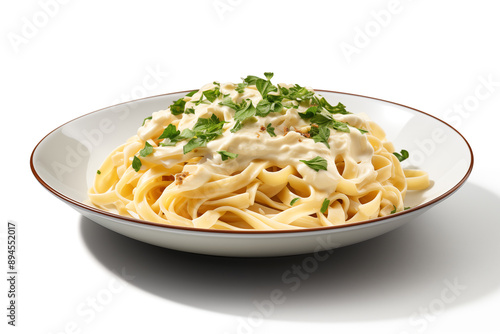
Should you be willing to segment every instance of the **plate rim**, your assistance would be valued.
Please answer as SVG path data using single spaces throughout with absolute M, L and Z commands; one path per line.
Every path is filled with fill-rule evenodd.
M 334 230 L 340 230 L 355 226 L 368 225 L 375 223 L 391 220 L 400 216 L 428 208 L 447 198 L 459 189 L 469 177 L 472 171 L 474 164 L 474 155 L 471 146 L 464 136 L 456 129 L 446 122 L 437 117 L 412 107 L 402 104 L 383 99 L 358 94 L 320 89 L 314 89 L 315 92 L 322 92 L 346 95 L 379 101 L 406 108 L 428 116 L 442 123 L 454 131 L 460 136 L 467 146 L 471 159 L 469 167 L 462 179 L 450 189 L 444 193 L 429 201 L 406 210 L 402 211 L 383 217 L 379 217 L 363 221 L 340 225 L 319 227 L 303 229 L 283 230 L 220 230 L 192 227 L 162 224 L 124 216 L 109 212 L 103 210 L 86 204 L 71 198 L 56 190 L 43 180 L 36 170 L 34 159 L 37 150 L 41 143 L 54 132 L 71 123 L 81 118 L 110 108 L 143 100 L 190 92 L 194 90 L 186 90 L 155 95 L 128 101 L 109 106 L 81 115 L 66 122 L 57 127 L 48 133 L 37 143 L 32 152 L 30 158 L 30 167 L 34 176 L 40 184 L 55 196 L 67 203 L 93 213 L 106 216 L 115 220 L 124 220 L 128 223 L 132 223 L 151 226 L 184 231 L 242 235 L 249 234 L 282 234 L 312 232 Z

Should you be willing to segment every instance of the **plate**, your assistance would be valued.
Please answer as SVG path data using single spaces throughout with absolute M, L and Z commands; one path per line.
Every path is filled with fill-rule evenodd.
M 461 187 L 469 176 L 473 166 L 473 154 L 469 144 L 462 135 L 448 124 L 431 115 L 403 105 L 379 99 L 353 94 L 321 90 L 316 90 L 328 100 L 342 102 L 352 113 L 364 112 L 384 129 L 397 150 L 405 149 L 410 152 L 410 158 L 404 162 L 404 167 L 418 168 L 428 172 L 433 185 L 424 191 L 409 191 L 404 203 L 411 209 L 384 217 L 347 225 L 304 230 L 276 231 L 221 231 L 162 225 L 110 213 L 91 206 L 87 198 L 87 190 L 91 186 L 97 170 L 107 155 L 116 147 L 135 134 L 144 119 L 156 111 L 167 108 L 172 102 L 184 96 L 188 91 L 150 97 L 116 105 L 87 114 L 58 127 L 42 139 L 34 149 L 30 161 L 32 171 L 37 180 L 51 193 L 91 220 L 113 231 L 141 241 L 163 247 L 184 251 L 211 255 L 249 257 L 278 256 L 308 253 L 313 253 L 319 258 L 322 252 L 363 241 L 383 234 L 402 226 L 447 198 Z

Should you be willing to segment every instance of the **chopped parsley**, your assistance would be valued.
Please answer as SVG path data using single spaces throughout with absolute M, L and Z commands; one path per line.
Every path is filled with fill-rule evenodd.
M 357 128 L 360 132 L 362 134 L 368 133 L 369 131 L 363 129 Z
M 136 156 L 134 156 L 132 163 L 132 165 L 133 169 L 137 172 L 139 171 L 142 165 L 142 163 L 140 159 Z
M 169 124 L 164 130 L 162 134 L 158 139 L 165 139 L 164 141 L 159 144 L 162 146 L 175 146 L 175 144 L 179 141 L 185 139 L 180 135 L 180 131 L 176 130 L 176 129 L 175 125 L 171 124 Z
M 301 118 L 305 119 L 309 119 L 315 116 L 318 111 L 318 107 L 316 106 L 311 106 L 313 107 L 309 107 L 304 113 L 298 113 Z
M 243 83 L 239 83 L 235 89 L 239 94 L 243 94 L 246 87 L 248 87 L 248 83 L 244 82 Z
M 321 209 L 320 208 L 321 213 L 326 214 L 327 211 L 330 204 L 330 200 L 329 200 L 326 198 L 325 198 L 322 204 Z
M 330 136 L 330 132 L 329 128 L 325 127 L 316 128 L 312 127 L 311 130 L 313 129 L 317 129 L 318 130 L 313 130 L 313 133 L 317 131 L 317 134 L 312 135 L 311 137 L 315 142 L 319 142 L 324 143 L 329 149 L 330 147 L 330 146 L 328 142 Z
M 214 102 L 221 94 L 219 87 L 215 87 L 214 89 L 210 90 L 203 91 L 203 95 L 211 102 Z
M 297 197 L 293 199 L 292 199 L 290 203 L 290 206 L 292 206 L 301 198 Z
M 275 131 L 274 133 L 275 128 L 270 125 L 272 125 L 270 122 L 268 125 L 267 123 L 266 129 L 267 133 L 272 137 L 276 137 Z
M 154 149 L 152 145 L 147 142 L 146 141 L 144 148 L 139 151 L 140 156 L 145 157 L 153 153 Z
M 401 163 L 403 161 L 405 160 L 409 157 L 409 153 L 408 151 L 403 149 L 402 151 L 401 149 L 401 153 L 393 152 L 393 153 Z
M 349 133 L 350 131 L 348 124 L 338 121 L 334 120 L 330 115 L 324 114 L 316 114 L 311 118 L 311 122 L 312 124 L 316 124 L 321 127 L 323 126 L 328 127 L 334 129 L 338 131 Z
M 271 102 L 268 100 L 264 100 L 264 99 L 258 102 L 256 109 L 256 115 L 262 117 L 266 117 L 269 113 L 274 112 L 280 112 L 283 110 L 283 106 L 281 102 L 277 101 L 275 102 Z
M 183 146 L 183 153 L 185 154 L 189 152 L 198 147 L 206 147 L 207 143 L 215 139 L 222 134 L 222 130 L 223 126 L 226 122 L 221 120 L 214 114 L 209 118 L 199 118 L 192 130 L 188 129 L 185 130 L 181 133 L 182 139 L 190 139 L 187 144 Z
M 170 106 L 171 113 L 174 115 L 179 115 L 185 112 L 184 111 L 184 110 L 186 102 L 185 103 L 184 98 L 181 98 L 177 100 Z
M 189 93 L 185 95 L 187 96 L 185 97 L 191 97 L 199 91 L 200 90 L 194 90 Z
M 99 170 L 97 170 L 97 174 L 100 175 L 101 173 L 101 171 Z
M 243 78 L 244 83 L 246 83 L 248 85 L 255 85 L 257 81 L 257 80 L 262 79 L 256 76 L 248 75 L 250 76 L 247 76 L 244 80 Z
M 394 205 L 393 204 L 394 209 L 389 213 L 392 214 L 393 214 L 397 212 L 397 207 Z
M 152 116 L 148 116 L 150 117 L 146 117 L 143 121 L 142 126 L 144 126 L 147 120 L 151 120 L 152 118 Z
M 327 161 L 323 158 L 319 156 L 316 156 L 316 157 L 310 160 L 299 160 L 299 161 L 304 163 L 309 167 L 317 172 L 320 170 L 327 170 Z
M 217 151 L 217 153 L 219 153 L 221 155 L 222 161 L 226 161 L 228 159 L 234 159 L 239 156 L 238 155 L 238 154 L 233 153 L 222 150 L 223 151 Z

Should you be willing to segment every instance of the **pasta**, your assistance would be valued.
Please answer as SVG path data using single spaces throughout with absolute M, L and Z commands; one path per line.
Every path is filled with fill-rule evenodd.
M 385 216 L 405 209 L 403 201 L 407 190 L 422 190 L 430 186 L 427 172 L 417 170 L 404 170 L 399 160 L 408 152 L 394 153 L 394 145 L 388 141 L 383 130 L 365 115 L 350 113 L 342 103 L 332 104 L 311 89 L 297 85 L 271 84 L 272 73 L 265 73 L 265 78 L 249 76 L 240 83 L 210 83 L 178 100 L 165 110 L 154 112 L 128 141 L 111 152 L 98 171 L 89 193 L 90 200 L 96 207 L 123 215 L 166 225 L 226 230 L 277 230 L 302 229 L 342 225 Z

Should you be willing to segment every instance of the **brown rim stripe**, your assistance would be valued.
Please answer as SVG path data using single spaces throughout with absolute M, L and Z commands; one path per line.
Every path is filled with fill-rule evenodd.
M 471 158 L 471 162 L 468 171 L 460 181 L 452 188 L 443 194 L 428 202 L 414 207 L 410 209 L 387 216 L 359 222 L 342 225 L 326 227 L 312 228 L 300 230 L 247 230 L 243 231 L 235 230 L 218 230 L 160 224 L 119 215 L 101 210 L 82 203 L 66 196 L 60 193 L 48 185 L 38 174 L 35 169 L 33 160 L 35 152 L 39 145 L 51 134 L 60 128 L 80 118 L 109 108 L 142 100 L 147 99 L 183 93 L 192 92 L 189 90 L 157 95 L 134 100 L 121 103 L 100 109 L 80 116 L 61 125 L 50 132 L 36 145 L 32 152 L 30 160 L 30 165 L 32 172 L 37 180 L 50 192 L 64 201 L 74 205 L 82 209 L 113 218 L 128 221 L 128 222 L 170 229 L 199 232 L 212 233 L 237 234 L 272 234 L 307 233 L 309 232 L 341 229 L 349 227 L 369 224 L 386 220 L 405 214 L 413 212 L 430 206 L 446 198 L 459 189 L 465 182 L 470 175 L 474 164 L 474 156 L 470 145 L 461 133 L 444 121 L 434 116 L 414 108 L 401 104 L 390 101 L 357 94 L 326 90 L 316 90 L 314 91 L 354 96 L 384 102 L 410 109 L 435 119 L 444 124 L 456 132 L 465 142 L 469 150 Z

